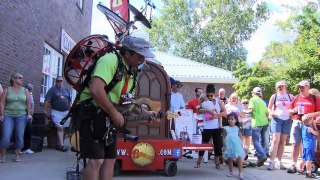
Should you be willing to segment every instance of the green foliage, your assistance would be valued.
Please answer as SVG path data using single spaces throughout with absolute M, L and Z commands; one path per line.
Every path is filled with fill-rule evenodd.
M 278 22 L 279 27 L 285 32 L 294 32 L 297 34 L 296 39 L 292 42 L 273 42 L 266 48 L 266 52 L 263 57 L 259 62 L 251 67 L 244 63 L 239 63 L 239 69 L 233 72 L 236 77 L 239 78 L 239 82 L 234 85 L 236 90 L 239 95 L 247 98 L 251 96 L 251 91 L 255 86 L 259 86 L 263 88 L 265 98 L 268 99 L 275 90 L 274 88 L 275 82 L 283 79 L 287 81 L 289 93 L 298 94 L 296 86 L 300 81 L 306 79 L 311 82 L 311 86 L 320 89 L 320 74 L 319 70 L 320 66 L 320 61 L 319 57 L 320 53 L 320 32 L 319 13 L 314 13 L 305 8 L 304 7 L 302 13 L 296 13 L 285 21 L 283 22 Z
M 256 31 L 260 23 L 266 20 L 269 12 L 265 3 L 259 3 L 255 0 L 168 0 L 163 0 L 164 7 L 161 11 L 161 16 L 153 19 L 153 28 L 149 30 L 150 36 L 150 40 L 157 50 L 173 54 L 179 56 L 230 70 L 234 70 L 236 66 L 236 60 L 246 61 L 247 50 L 243 47 L 243 42 L 249 40 L 252 33 Z

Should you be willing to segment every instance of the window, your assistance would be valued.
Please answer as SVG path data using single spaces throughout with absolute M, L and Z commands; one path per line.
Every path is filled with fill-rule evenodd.
M 48 91 L 54 84 L 55 80 L 58 76 L 62 76 L 62 72 L 63 56 L 52 48 L 49 45 L 45 44 L 44 49 L 43 63 L 42 74 L 42 81 L 40 97 L 40 102 L 43 103 L 44 101 L 45 96 Z
M 82 11 L 83 9 L 83 0 L 76 0 L 76 3 L 80 10 Z

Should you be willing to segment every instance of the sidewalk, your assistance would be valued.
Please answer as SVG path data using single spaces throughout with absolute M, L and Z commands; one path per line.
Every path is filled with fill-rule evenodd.
M 75 153 L 69 151 L 67 152 L 63 152 L 52 149 L 44 148 L 42 152 L 29 155 L 22 154 L 22 162 L 13 162 L 12 159 L 14 156 L 13 152 L 7 152 L 6 163 L 0 163 L 0 179 L 5 180 L 62 180 L 66 179 L 66 171 L 76 166 L 76 158 Z M 194 159 L 186 159 L 184 158 L 178 161 L 178 172 L 176 176 L 172 177 L 166 177 L 160 172 L 122 172 L 119 177 L 113 179 L 119 180 L 128 179 L 132 180 L 151 179 L 167 179 L 171 178 L 177 180 L 188 180 L 199 179 L 203 180 L 216 179 L 231 179 L 226 177 L 228 170 L 227 166 L 223 166 L 222 170 L 217 170 L 213 168 L 212 159 L 206 164 L 203 163 L 201 169 L 193 168 L 196 160 Z M 279 179 L 287 178 L 291 180 L 301 179 L 305 179 L 304 176 L 286 174 L 286 171 L 279 170 L 271 171 L 266 170 L 268 161 L 260 168 L 248 168 L 244 169 L 246 180 L 255 179 Z M 286 145 L 283 161 L 286 166 L 290 166 L 290 147 Z M 250 159 L 255 163 L 256 158 L 250 155 Z M 238 172 L 236 168 L 234 172 Z

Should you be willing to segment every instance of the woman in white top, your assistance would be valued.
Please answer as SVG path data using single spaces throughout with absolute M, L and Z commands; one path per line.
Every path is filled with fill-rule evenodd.
M 271 96 L 269 102 L 268 108 L 269 114 L 269 119 L 271 119 L 271 132 L 273 133 L 272 137 L 270 162 L 269 163 L 268 170 L 273 170 L 275 166 L 275 157 L 277 156 L 279 163 L 279 168 L 285 170 L 285 166 L 281 162 L 282 156 L 284 151 L 284 147 L 286 142 L 287 137 L 290 133 L 292 122 L 289 115 L 288 108 L 291 102 L 294 98 L 293 95 L 287 93 L 286 86 L 287 88 L 286 81 L 282 80 L 277 82 L 275 87 L 277 92 Z
M 208 84 L 206 90 L 206 94 L 209 100 L 213 102 L 214 107 L 210 109 L 205 109 L 201 107 L 200 106 L 199 113 L 200 114 L 210 113 L 212 115 L 211 120 L 209 117 L 208 119 L 204 121 L 204 125 L 202 135 L 202 142 L 205 143 L 209 143 L 210 139 L 212 138 L 214 149 L 215 158 L 214 158 L 216 166 L 215 165 L 216 169 L 220 169 L 220 159 L 222 155 L 222 145 L 223 147 L 222 138 L 222 133 L 221 129 L 222 125 L 220 120 L 223 115 L 226 116 L 226 110 L 224 104 L 219 98 L 215 98 L 214 93 L 215 93 L 215 89 L 213 84 Z M 195 166 L 195 168 L 199 168 L 204 154 L 204 151 L 199 151 L 199 157 L 197 162 Z

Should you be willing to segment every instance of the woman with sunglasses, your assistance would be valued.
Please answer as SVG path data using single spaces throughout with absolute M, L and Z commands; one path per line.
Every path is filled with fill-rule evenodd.
M 6 88 L 1 96 L 0 102 L 0 118 L 2 131 L 2 135 L 0 141 L 0 162 L 4 164 L 6 160 L 5 158 L 6 150 L 9 146 L 12 135 L 14 134 L 14 138 L 15 156 L 13 159 L 14 162 L 21 162 L 20 156 L 21 150 L 24 145 L 24 133 L 25 129 L 28 119 L 32 119 L 31 113 L 30 102 L 30 98 L 29 91 L 22 86 L 23 82 L 23 76 L 19 73 L 15 73 L 11 76 L 10 83 L 10 87 Z
M 205 143 L 209 143 L 211 138 L 214 146 L 214 150 L 215 158 L 214 157 L 215 164 L 216 169 L 220 169 L 220 160 L 222 156 L 222 145 L 223 147 L 222 138 L 222 133 L 221 129 L 222 127 L 221 118 L 223 115 L 226 116 L 226 110 L 223 102 L 214 96 L 215 92 L 215 88 L 213 84 L 208 84 L 206 88 L 206 94 L 209 100 L 213 102 L 215 108 L 211 109 L 204 109 L 200 107 L 199 112 L 199 114 L 203 114 L 208 113 L 212 114 L 212 119 L 207 119 L 209 120 L 204 121 L 204 125 L 202 135 L 202 142 Z M 204 151 L 199 151 L 199 157 L 196 164 L 195 168 L 199 168 L 202 160 L 203 159 Z
M 292 122 L 290 115 L 288 111 L 290 103 L 294 99 L 293 95 L 287 93 L 286 85 L 286 81 L 282 80 L 276 83 L 275 87 L 276 93 L 271 96 L 269 102 L 268 108 L 269 114 L 269 119 L 271 119 L 271 129 L 272 135 L 271 150 L 270 160 L 268 170 L 273 170 L 275 167 L 275 158 L 277 157 L 279 161 L 279 168 L 285 171 L 285 167 L 281 161 L 287 137 L 290 133 Z

